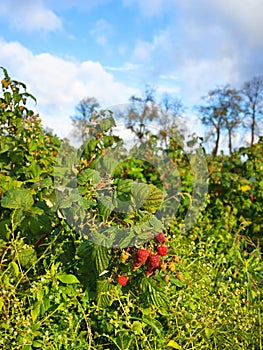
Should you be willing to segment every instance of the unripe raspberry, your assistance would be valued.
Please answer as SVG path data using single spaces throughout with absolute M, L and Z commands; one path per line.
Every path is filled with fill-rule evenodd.
M 164 282 L 169 282 L 170 278 L 170 276 L 169 275 L 165 275 L 164 280 L 166 281 Z
M 128 259 L 130 255 L 127 251 L 123 250 L 121 254 L 121 255 L 120 259 L 121 263 L 125 263 Z
M 179 263 L 181 261 L 181 257 L 177 255 L 175 255 L 174 257 L 173 255 L 173 260 L 175 263 Z
M 165 271 L 167 268 L 167 262 L 166 261 L 162 261 L 160 265 L 160 268 Z
M 175 263 L 173 262 L 169 262 L 168 266 L 169 270 L 173 272 L 174 271 L 176 270 Z
M 179 273 L 176 273 L 176 278 L 180 281 L 184 280 L 183 279 L 183 274 L 181 272 L 177 272 Z

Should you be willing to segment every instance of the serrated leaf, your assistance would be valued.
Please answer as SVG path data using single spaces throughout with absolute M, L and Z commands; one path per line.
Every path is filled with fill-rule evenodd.
M 18 209 L 20 208 L 24 210 L 28 210 L 33 206 L 34 202 L 31 192 L 26 189 L 22 188 L 16 188 L 10 190 L 5 193 L 1 201 L 1 206 L 5 208 L 12 209 Z
M 80 282 L 75 275 L 71 274 L 62 274 L 58 276 L 58 280 L 63 283 L 68 284 L 75 284 L 80 283 Z
M 130 231 L 119 229 L 116 231 L 115 239 L 113 245 L 120 248 L 121 249 L 123 249 L 129 246 L 131 246 L 131 242 L 133 241 L 136 236 L 133 230 L 132 229 L 128 230 Z
M 100 198 L 98 204 L 98 209 L 103 221 L 107 221 L 111 213 L 114 208 L 114 205 L 112 201 L 112 198 L 108 196 L 105 196 Z
M 98 127 L 99 131 L 102 132 L 107 132 L 111 127 L 116 126 L 115 122 L 113 117 L 109 117 L 109 118 L 102 119 L 97 127 Z
M 19 208 L 19 209 L 14 210 L 12 213 L 12 223 L 16 225 L 20 224 L 23 220 L 25 218 L 23 210 Z
M 132 199 L 133 202 L 136 208 L 138 209 L 142 207 L 146 201 L 148 197 L 149 193 L 149 188 L 147 184 L 143 183 L 138 183 L 134 182 L 131 187 Z
M 93 248 L 91 254 L 91 260 L 94 265 L 97 275 L 99 275 L 107 268 L 111 257 L 109 249 L 107 247 L 100 245 L 95 245 L 94 243 Z
M 86 241 L 80 245 L 78 249 L 78 254 L 81 258 L 85 258 L 92 255 L 91 254 L 93 248 L 93 244 L 89 241 Z
M 97 303 L 99 307 L 106 308 L 112 304 L 113 300 L 109 292 L 114 288 L 114 286 L 106 280 L 98 280 L 97 283 Z
M 114 157 L 110 155 L 106 155 L 100 158 L 100 162 L 97 164 L 96 168 L 102 173 L 112 174 L 117 166 L 118 165 L 118 161 L 117 160 L 113 158 Z
M 85 185 L 90 179 L 94 185 L 95 184 L 100 183 L 101 179 L 99 172 L 97 170 L 89 169 L 85 169 L 83 173 L 79 176 L 77 181 L 79 185 Z
M 151 282 L 148 278 L 144 277 L 142 277 L 139 283 L 139 287 L 141 290 L 143 294 L 150 304 L 155 306 L 156 307 L 161 307 L 165 310 L 167 307 L 167 302 L 163 293 L 157 289 L 153 282 Z
M 134 182 L 133 180 L 127 179 L 120 179 L 118 182 L 116 191 L 118 196 L 122 196 L 124 194 L 126 195 L 131 193 L 131 187 Z
M 18 251 L 18 260 L 21 266 L 24 267 L 28 267 L 33 265 L 37 260 L 37 255 L 35 250 L 31 247 Z
M 162 203 L 164 199 L 164 194 L 161 190 L 154 186 L 155 185 L 150 184 L 149 186 L 148 184 L 148 195 L 146 200 L 144 201 L 143 208 L 152 213 L 156 212 L 158 210 Z

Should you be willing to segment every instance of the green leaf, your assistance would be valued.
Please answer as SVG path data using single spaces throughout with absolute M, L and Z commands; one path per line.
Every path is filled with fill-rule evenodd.
M 98 205 L 98 209 L 103 221 L 107 221 L 111 213 L 114 208 L 114 203 L 113 205 L 112 199 L 110 196 L 106 196 L 104 197 L 100 197 L 99 200 Z
M 149 193 L 149 189 L 147 184 L 134 182 L 131 187 L 132 199 L 133 202 L 137 209 L 138 209 L 143 206 L 148 197 Z
M 0 67 L 2 70 L 6 79 L 9 80 L 10 80 L 10 78 L 6 69 L 2 66 L 0 66 Z
M 19 268 L 17 264 L 15 264 L 17 263 L 13 261 L 9 264 L 16 277 L 20 276 L 19 275 Z
M 154 186 L 155 185 L 150 184 L 149 186 L 148 184 L 148 189 L 149 193 L 148 196 L 143 205 L 144 206 L 142 207 L 148 211 L 153 213 L 157 211 L 161 205 L 164 199 L 164 194 L 161 190 Z
M 102 119 L 99 124 L 98 127 L 99 131 L 102 132 L 107 132 L 111 127 L 116 126 L 115 122 L 113 117 L 109 117 L 109 118 Z
M 33 197 L 31 193 L 27 189 L 21 188 L 15 188 L 17 189 L 12 189 L 6 192 L 1 201 L 1 206 L 5 208 L 12 209 L 16 209 L 20 208 L 24 210 L 29 210 L 32 206 L 34 203 Z
M 118 161 L 117 160 L 112 157 L 114 156 L 109 155 L 105 155 L 105 156 L 100 158 L 100 161 L 96 168 L 102 173 L 112 174 L 117 166 L 118 165 Z
M 3 297 L 0 297 L 0 311 L 1 313 L 4 303 Z
M 143 332 L 143 325 L 142 323 L 138 321 L 134 321 L 131 326 L 131 327 L 135 333 L 138 333 L 143 334 L 144 330 Z
M 162 328 L 163 330 L 162 324 L 158 321 L 157 320 L 144 317 L 142 318 L 142 322 L 143 322 L 148 325 L 151 326 L 151 327 L 156 334 L 160 337 L 162 336 Z
M 31 247 L 27 248 L 23 248 L 25 249 L 19 251 L 18 254 L 18 260 L 22 267 L 28 267 L 33 265 L 37 260 L 37 255 L 35 250 Z
M 118 182 L 116 191 L 118 196 L 126 195 L 131 193 L 131 187 L 134 182 L 130 179 L 120 179 Z
M 171 348 L 176 349 L 180 350 L 181 348 L 181 346 L 173 340 L 170 340 L 168 344 L 166 345 L 169 347 L 173 347 Z
M 213 329 L 209 328 L 205 328 L 205 334 L 207 339 L 208 339 L 212 336 L 214 332 Z
M 33 345 L 35 348 L 39 348 L 43 347 L 43 342 L 40 340 L 35 340 L 34 342 L 33 340 Z
M 40 314 L 40 311 L 41 303 L 42 302 L 39 301 L 35 302 L 32 309 L 31 310 L 31 316 L 34 323 Z
M 94 243 L 93 248 L 91 254 L 91 260 L 94 265 L 97 275 L 99 275 L 107 268 L 111 257 L 110 252 L 110 251 L 107 247 L 100 245 L 95 245 Z
M 90 179 L 92 183 L 95 184 L 99 183 L 101 180 L 101 178 L 99 173 L 97 170 L 89 169 L 85 169 L 83 173 L 79 176 L 77 181 L 79 185 L 83 185 L 87 184 Z
M 23 97 L 29 97 L 36 103 L 37 103 L 37 99 L 31 94 L 27 92 L 24 92 L 23 95 Z
M 77 279 L 77 277 L 71 274 L 62 274 L 58 276 L 58 280 L 63 283 L 68 284 L 76 284 L 81 282 Z
M 114 285 L 113 285 L 106 280 L 98 280 L 97 283 L 97 303 L 99 307 L 106 308 L 112 304 L 113 300 L 112 295 L 111 297 L 110 291 L 114 289 Z
M 139 282 L 138 286 L 141 291 L 142 291 L 143 295 L 148 302 L 149 304 L 153 305 L 158 308 L 162 307 L 164 312 L 165 312 L 167 308 L 167 301 L 163 292 L 162 291 L 157 289 L 157 287 L 154 282 L 150 281 L 150 279 L 146 277 L 142 277 Z

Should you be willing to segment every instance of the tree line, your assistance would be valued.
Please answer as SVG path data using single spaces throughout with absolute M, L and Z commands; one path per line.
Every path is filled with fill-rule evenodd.
M 258 75 L 243 83 L 240 89 L 233 88 L 230 84 L 223 85 L 211 90 L 201 98 L 200 104 L 193 107 L 193 111 L 197 114 L 201 122 L 206 128 L 205 142 L 212 140 L 213 144 L 211 155 L 214 157 L 219 153 L 219 146 L 222 135 L 227 135 L 229 155 L 233 154 L 233 137 L 237 131 L 246 130 L 250 133 L 250 139 L 249 143 L 252 148 L 257 136 L 260 135 L 260 125 L 262 121 L 263 109 L 263 75 Z M 146 85 L 143 93 L 139 96 L 132 95 L 129 100 L 130 103 L 125 112 L 119 112 L 125 122 L 125 126 L 134 134 L 140 144 L 151 134 L 150 128 L 152 124 L 158 125 L 158 138 L 165 148 L 169 146 L 169 141 L 173 136 L 175 132 L 182 135 L 185 129 L 184 120 L 183 116 L 187 108 L 184 104 L 181 99 L 165 92 L 159 100 L 157 100 L 155 89 L 149 85 Z M 75 106 L 75 114 L 71 117 L 73 129 L 73 136 L 83 142 L 87 139 L 90 127 L 99 114 L 100 104 L 96 97 L 85 97 Z

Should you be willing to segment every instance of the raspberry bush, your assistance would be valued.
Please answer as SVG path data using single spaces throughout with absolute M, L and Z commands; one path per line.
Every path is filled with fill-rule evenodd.
M 152 134 L 146 142 L 151 146 L 147 155 L 148 162 L 143 162 L 135 156 L 140 152 L 134 148 L 129 159 L 123 160 L 120 139 L 113 134 L 114 120 L 111 112 L 103 111 L 94 117 L 92 134 L 79 153 L 67 142 L 44 130 L 39 117 L 28 105 L 29 100 L 36 101 L 23 84 L 11 78 L 3 67 L 0 115 L 0 278 L 1 348 L 31 350 L 38 349 L 150 349 L 262 349 L 262 255 L 260 230 L 262 223 L 260 219 L 262 190 L 262 139 L 252 148 L 243 147 L 230 157 L 207 158 L 210 169 L 210 187 L 206 205 L 195 226 L 188 231 L 181 230 L 184 216 L 190 203 L 193 189 L 193 177 L 187 158 L 174 139 L 170 140 L 168 150 L 161 150 Z M 174 210 L 166 205 L 163 218 L 154 215 L 165 200 L 169 187 L 177 187 L 176 181 L 168 183 L 152 165 L 162 151 L 172 157 L 168 171 L 180 174 L 182 195 L 175 199 L 181 203 L 173 218 L 168 217 Z M 113 161 L 119 156 L 120 164 L 117 168 Z

